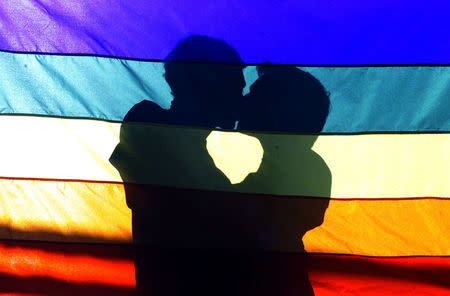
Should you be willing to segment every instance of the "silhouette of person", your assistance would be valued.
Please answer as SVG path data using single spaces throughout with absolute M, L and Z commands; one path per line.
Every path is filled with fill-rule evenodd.
M 132 229 L 135 248 L 135 265 L 137 292 L 141 295 L 167 295 L 198 294 L 207 291 L 217 295 L 228 289 L 223 284 L 224 278 L 234 273 L 237 266 L 230 267 L 233 256 L 229 254 L 219 255 L 220 251 L 210 251 L 211 248 L 221 249 L 246 238 L 239 221 L 233 221 L 230 217 L 242 217 L 242 205 L 228 201 L 226 194 L 212 193 L 206 190 L 194 190 L 189 188 L 217 189 L 232 185 L 215 166 L 206 149 L 206 140 L 211 128 L 220 127 L 224 129 L 233 129 L 237 117 L 239 105 L 242 101 L 242 92 L 245 82 L 241 65 L 206 64 L 201 61 L 226 61 L 232 63 L 242 63 L 238 53 L 223 41 L 203 36 L 190 36 L 180 42 L 168 56 L 165 65 L 165 76 L 174 96 L 170 110 L 164 110 L 151 101 L 143 101 L 132 107 L 123 120 L 119 142 L 109 161 L 118 169 L 125 184 L 126 202 L 132 213 Z M 181 126 L 207 127 L 209 129 L 187 128 Z M 229 281 L 230 287 L 237 288 Z M 181 188 L 172 186 L 177 183 Z M 197 61 L 192 63 L 182 61 Z
M 242 66 L 218 64 L 220 62 L 243 64 L 240 56 L 233 48 L 223 41 L 200 35 L 192 35 L 179 42 L 172 52 L 166 58 L 164 64 L 165 78 L 170 87 L 174 98 L 168 111 L 163 109 L 153 102 L 146 99 L 131 108 L 124 118 L 123 122 L 148 122 L 177 125 L 198 126 L 213 128 L 219 127 L 223 129 L 233 129 L 237 117 L 239 105 L 242 101 L 242 91 L 245 85 Z
M 296 195 L 307 195 L 311 192 L 324 197 L 329 196 L 331 177 L 320 157 L 310 149 L 316 136 L 294 137 L 264 133 L 246 133 L 259 139 L 264 147 L 264 158 L 259 171 L 248 176 L 241 184 L 233 185 L 221 171 L 217 169 L 206 148 L 206 139 L 212 128 L 219 127 L 231 130 L 236 120 L 240 119 L 240 128 L 245 130 L 319 132 L 322 128 L 328 113 L 328 97 L 320 83 L 311 75 L 294 68 L 260 67 L 260 76 L 244 99 L 241 94 L 245 84 L 241 66 L 221 64 L 185 63 L 180 61 L 224 61 L 241 64 L 240 58 L 236 51 L 222 41 L 202 36 L 190 36 L 179 43 L 169 55 L 165 64 L 165 77 L 174 95 L 171 108 L 165 111 L 151 101 L 144 101 L 135 105 L 126 115 L 121 130 L 119 143 L 109 161 L 118 169 L 125 184 L 127 204 L 132 211 L 133 241 L 136 247 L 135 262 L 137 292 L 141 295 L 213 294 L 218 295 L 312 295 L 305 268 L 305 256 L 288 252 L 305 252 L 300 238 L 309 230 L 321 224 L 328 200 L 318 198 L 298 198 L 276 194 L 277 188 L 284 188 Z M 244 192 L 259 192 L 264 193 L 275 191 L 274 195 L 239 193 Z M 205 128 L 185 128 L 195 126 Z
M 259 138 L 265 152 L 261 166 L 257 172 L 248 176 L 243 183 L 235 185 L 242 191 L 256 191 L 278 194 L 262 196 L 257 200 L 262 204 L 253 208 L 260 208 L 260 222 L 253 224 L 259 227 L 252 232 L 259 233 L 265 249 L 284 252 L 267 254 L 259 260 L 264 266 L 260 269 L 268 271 L 264 277 L 273 282 L 265 287 L 266 295 L 314 295 L 307 274 L 307 263 L 302 238 L 306 232 L 322 224 L 331 189 L 331 173 L 323 159 L 311 149 L 328 116 L 330 105 L 329 96 L 319 81 L 310 74 L 294 67 L 284 66 L 266 65 L 258 67 L 259 79 L 250 87 L 250 92 L 244 100 L 246 107 L 240 119 L 240 129 L 302 133 L 304 135 L 297 135 L 278 133 L 246 133 Z

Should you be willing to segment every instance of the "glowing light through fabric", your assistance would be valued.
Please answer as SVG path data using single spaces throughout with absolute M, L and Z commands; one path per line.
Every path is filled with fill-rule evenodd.
M 216 1 L 204 4 L 196 0 L 173 1 L 105 0 L 77 1 L 0 1 L 0 295 L 147 295 L 146 283 L 166 272 L 170 276 L 179 270 L 196 285 L 203 266 L 226 266 L 250 286 L 256 278 L 263 288 L 272 283 L 299 283 L 297 292 L 311 289 L 316 296 L 347 295 L 450 295 L 450 79 L 448 31 L 450 24 L 449 4 L 438 1 L 379 1 L 365 2 L 320 0 L 310 4 L 292 0 Z M 180 44 L 192 37 L 203 42 L 194 50 L 180 53 Z M 318 130 L 312 123 L 321 106 L 328 112 Z M 218 271 L 210 270 L 211 278 L 204 272 L 206 286 Z M 226 126 L 227 120 L 237 122 L 235 131 Z M 259 295 L 255 285 L 247 295 Z M 151 262 L 159 269 L 151 274 Z M 223 270 L 232 286 L 233 278 Z M 255 256 L 241 256 L 249 251 Z

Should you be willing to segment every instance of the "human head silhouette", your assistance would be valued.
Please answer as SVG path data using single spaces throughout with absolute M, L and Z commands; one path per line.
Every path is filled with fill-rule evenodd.
M 274 235 L 269 240 L 290 251 L 296 251 L 304 249 L 302 238 L 310 230 L 322 224 L 324 220 L 325 212 L 328 206 L 332 179 L 331 172 L 324 160 L 311 148 L 325 124 L 330 108 L 330 101 L 329 96 L 322 84 L 312 75 L 293 66 L 264 65 L 257 67 L 259 77 L 250 88 L 250 92 L 244 99 L 246 112 L 242 116 L 238 127 L 243 130 L 250 130 L 249 134 L 258 138 L 264 150 L 264 155 L 261 166 L 257 172 L 250 174 L 242 184 L 243 187 L 252 185 L 259 190 L 282 189 L 290 198 L 265 198 L 263 208 L 268 210 L 261 216 L 265 225 L 269 225 L 276 230 L 268 234 Z M 300 133 L 287 135 L 283 132 Z M 276 133 L 257 132 L 253 131 L 268 131 Z
M 177 45 L 167 57 L 164 65 L 165 71 L 165 78 L 171 88 L 174 99 L 172 103 L 172 109 L 178 118 L 182 119 L 184 124 L 205 126 L 213 128 L 219 126 L 223 128 L 232 129 L 237 118 L 237 111 L 242 100 L 242 91 L 245 85 L 242 69 L 242 61 L 238 54 L 233 48 L 223 41 L 205 36 L 193 35 L 181 41 Z M 223 62 L 235 64 L 223 64 Z
M 321 83 L 312 75 L 293 66 L 263 65 L 257 68 L 259 77 L 256 81 L 250 88 L 250 92 L 245 98 L 246 110 L 247 114 L 243 116 L 242 129 L 307 133 L 319 133 L 324 127 L 330 108 L 330 101 L 329 96 Z

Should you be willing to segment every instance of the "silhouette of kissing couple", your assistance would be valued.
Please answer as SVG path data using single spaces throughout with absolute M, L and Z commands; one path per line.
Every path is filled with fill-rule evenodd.
M 143 101 L 135 105 L 126 115 L 121 129 L 120 142 L 109 160 L 119 171 L 125 183 L 127 204 L 132 211 L 133 241 L 135 245 L 135 263 L 137 290 L 140 295 L 304 295 L 313 295 L 306 268 L 306 258 L 302 238 L 306 232 L 322 224 L 331 188 L 331 173 L 323 160 L 311 148 L 324 125 L 329 112 L 329 97 L 321 83 L 310 74 L 292 66 L 262 65 L 257 67 L 258 78 L 250 88 L 249 94 L 242 96 L 245 85 L 242 62 L 237 52 L 223 41 L 203 36 L 190 36 L 179 43 L 164 62 L 165 78 L 171 89 L 174 98 L 169 110 L 164 110 L 152 101 Z M 237 126 L 247 138 L 258 139 L 263 151 L 261 164 L 240 182 L 230 182 L 226 169 L 218 169 L 217 162 L 206 147 L 212 130 L 219 128 L 225 131 L 220 135 L 237 134 L 230 131 Z M 243 145 L 242 154 L 251 153 Z M 284 132 L 308 134 L 295 136 Z

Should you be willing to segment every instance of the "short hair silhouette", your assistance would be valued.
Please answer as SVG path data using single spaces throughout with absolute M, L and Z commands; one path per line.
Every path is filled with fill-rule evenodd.
M 197 113 L 202 115 L 195 119 L 194 125 L 214 127 L 226 121 L 228 126 L 237 119 L 236 111 L 242 100 L 242 91 L 245 85 L 245 81 L 242 71 L 243 66 L 235 66 L 243 63 L 237 52 L 224 41 L 205 36 L 192 35 L 179 42 L 166 59 L 164 64 L 165 72 L 165 78 L 171 89 L 174 99 L 171 109 L 178 115 L 189 113 Z M 233 63 L 234 65 L 217 64 L 218 61 Z M 213 126 L 213 122 L 218 124 Z M 204 122 L 200 122 L 203 118 Z
M 257 68 L 259 77 L 255 83 L 250 87 L 250 94 L 246 96 L 247 113 L 251 116 L 250 120 L 244 122 L 243 129 L 249 129 L 269 131 L 278 131 L 312 133 L 319 133 L 324 127 L 330 108 L 330 102 L 329 95 L 321 83 L 311 74 L 292 66 L 262 65 Z
M 243 63 L 237 51 L 225 42 L 225 41 L 206 36 L 198 35 L 190 35 L 179 42 L 173 50 L 169 53 L 165 59 L 165 61 L 203 62 L 224 63 Z M 166 72 L 167 70 L 167 66 L 171 63 L 166 63 Z

